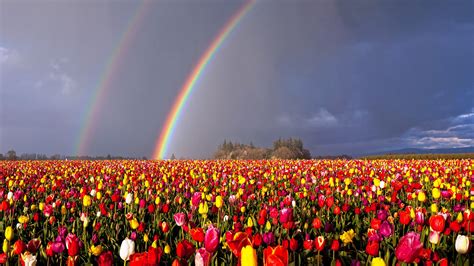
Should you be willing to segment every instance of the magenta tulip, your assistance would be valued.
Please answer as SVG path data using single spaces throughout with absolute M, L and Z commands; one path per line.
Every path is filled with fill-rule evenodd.
M 397 259 L 403 262 L 410 263 L 414 262 L 417 257 L 419 252 L 423 246 L 421 242 L 420 241 L 420 235 L 414 232 L 408 232 L 407 234 L 400 239 L 398 244 L 395 250 L 395 254 Z
M 220 234 L 219 230 L 212 225 L 210 225 L 207 230 L 205 236 L 204 242 L 205 248 L 208 252 L 212 254 L 213 253 L 216 251 L 219 245 L 220 238 Z

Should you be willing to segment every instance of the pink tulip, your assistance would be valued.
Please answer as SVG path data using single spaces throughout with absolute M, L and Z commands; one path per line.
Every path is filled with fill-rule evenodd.
M 186 220 L 186 215 L 183 213 L 176 213 L 175 215 L 174 213 L 174 217 L 173 215 L 175 221 L 177 225 L 181 227 L 181 226 L 185 224 Z
M 196 251 L 195 260 L 195 265 L 198 266 L 208 266 L 210 265 L 211 255 L 205 248 L 201 248 Z
M 417 211 L 415 214 L 415 222 L 420 225 L 423 225 L 425 220 L 424 214 L 421 211 Z
M 293 214 L 292 209 L 288 208 L 283 208 L 280 212 L 280 216 L 279 220 L 282 224 L 287 222 L 292 221 L 293 217 L 292 218 Z
M 408 232 L 407 234 L 400 239 L 398 244 L 395 250 L 395 254 L 398 260 L 402 261 L 403 262 L 410 263 L 414 262 L 417 257 L 419 252 L 423 246 L 421 242 L 420 241 L 420 235 L 414 232 Z
M 212 254 L 213 253 L 216 251 L 219 245 L 220 238 L 220 234 L 219 230 L 212 225 L 210 225 L 207 230 L 206 232 L 204 241 L 205 249 Z

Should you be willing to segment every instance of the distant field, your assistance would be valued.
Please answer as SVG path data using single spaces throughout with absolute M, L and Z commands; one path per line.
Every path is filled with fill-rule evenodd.
M 474 153 L 461 153 L 457 154 L 391 154 L 379 155 L 365 156 L 361 158 L 363 159 L 367 159 L 371 160 L 378 159 L 414 159 L 425 160 L 446 159 L 474 159 Z

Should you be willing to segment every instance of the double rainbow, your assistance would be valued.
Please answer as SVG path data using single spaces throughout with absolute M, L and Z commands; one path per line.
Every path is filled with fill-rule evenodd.
M 98 123 L 98 113 L 106 98 L 107 92 L 111 87 L 124 58 L 126 53 L 134 39 L 141 24 L 146 16 L 148 10 L 150 10 L 149 5 L 152 1 L 150 0 L 143 0 L 137 7 L 134 13 L 131 17 L 127 25 L 118 42 L 105 65 L 104 72 L 97 86 L 93 92 L 87 107 L 85 108 L 86 112 L 83 119 L 78 141 L 75 148 L 75 155 L 86 155 L 86 150 L 90 144 L 91 138 L 95 130 Z
M 171 139 L 173 135 L 185 105 L 203 72 L 206 67 L 213 58 L 216 53 L 225 40 L 242 19 L 250 10 L 255 3 L 255 1 L 248 1 L 231 17 L 214 39 L 199 60 L 182 87 L 168 115 L 158 139 L 156 141 L 155 149 L 153 155 L 153 159 L 164 159 L 167 153 Z

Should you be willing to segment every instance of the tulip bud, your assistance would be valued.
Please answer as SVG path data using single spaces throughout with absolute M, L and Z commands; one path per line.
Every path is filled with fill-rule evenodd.
M 164 253 L 166 254 L 170 254 L 171 250 L 171 247 L 167 244 L 164 249 Z
M 5 236 L 6 240 L 11 241 L 14 235 L 13 228 L 10 226 L 8 226 L 5 230 Z

